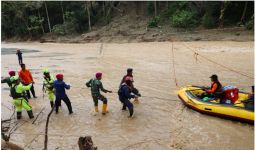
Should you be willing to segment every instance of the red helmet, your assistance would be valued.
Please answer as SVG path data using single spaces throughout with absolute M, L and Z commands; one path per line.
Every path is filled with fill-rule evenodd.
M 58 79 L 63 79 L 63 74 L 57 74 L 56 77 Z
M 9 72 L 10 77 L 11 76 L 15 76 L 15 71 L 11 70 Z
M 96 76 L 97 79 L 101 77 L 102 77 L 102 73 L 101 72 L 97 72 L 95 76 Z

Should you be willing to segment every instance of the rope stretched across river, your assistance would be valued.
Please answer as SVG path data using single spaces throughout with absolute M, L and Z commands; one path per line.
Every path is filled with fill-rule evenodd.
M 198 56 L 199 56 L 204 59 L 221 67 L 233 72 L 246 77 L 252 79 L 253 79 L 255 78 L 242 72 L 231 68 L 222 64 L 219 63 L 207 57 L 200 54 L 196 51 L 189 47 L 185 44 L 184 44 L 186 48 L 187 48 L 193 52 L 195 57 L 196 61 L 198 60 Z

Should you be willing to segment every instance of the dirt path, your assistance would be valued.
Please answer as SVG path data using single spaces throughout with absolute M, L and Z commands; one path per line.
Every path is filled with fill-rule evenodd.
M 175 92 L 178 88 L 174 81 L 172 43 L 174 47 L 174 57 L 176 78 L 179 86 L 184 86 L 188 84 L 201 85 L 209 85 L 210 81 L 208 77 L 216 72 L 224 85 L 231 84 L 238 86 L 244 90 L 248 90 L 247 86 L 252 84 L 253 80 L 229 71 L 198 57 L 198 62 L 189 48 L 196 50 L 203 55 L 229 67 L 253 76 L 253 52 L 253 42 L 232 42 L 228 41 L 220 42 L 213 42 L 165 42 L 112 44 L 100 43 L 78 44 L 26 43 L 3 43 L 1 48 L 20 48 L 34 50 L 39 50 L 39 52 L 29 53 L 24 53 L 24 62 L 31 71 L 35 79 L 35 89 L 38 96 L 36 100 L 32 99 L 31 103 L 35 116 L 44 108 L 34 125 L 33 120 L 29 120 L 25 110 L 23 114 L 23 118 L 19 123 L 25 123 L 13 133 L 10 141 L 29 149 L 42 149 L 44 137 L 44 128 L 47 114 L 50 110 L 50 105 L 46 95 L 43 100 L 41 89 L 42 77 L 42 69 L 46 67 L 53 73 L 64 73 L 65 81 L 72 86 L 68 94 L 73 106 L 74 114 L 70 116 L 64 103 L 59 114 L 52 114 L 49 129 L 49 149 L 67 150 L 79 148 L 77 143 L 79 136 L 90 135 L 98 148 L 106 150 L 117 149 L 144 149 L 148 150 L 161 149 L 232 149 L 245 149 L 249 150 L 254 148 L 253 139 L 253 126 L 241 123 L 204 115 L 184 107 Z M 117 91 L 120 80 L 125 73 L 127 67 L 134 67 L 135 84 L 145 97 L 140 98 L 140 104 L 135 105 L 136 117 L 131 120 L 127 118 L 128 113 L 121 111 L 121 105 L 116 94 L 103 94 L 109 99 L 109 113 L 105 116 L 92 116 L 93 104 L 89 89 L 85 88 L 84 82 L 92 78 L 96 71 L 102 71 L 104 88 Z M 9 69 L 19 69 L 18 62 L 15 54 L 4 55 L 2 50 L 2 76 L 6 76 Z M 7 86 L 2 84 L 2 119 L 8 118 L 11 114 L 11 103 Z

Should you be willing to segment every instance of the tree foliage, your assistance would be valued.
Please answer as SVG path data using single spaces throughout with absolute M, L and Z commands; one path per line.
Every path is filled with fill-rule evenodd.
M 130 2 L 118 1 L 39 1 L 2 1 L 1 4 L 2 22 L 1 26 L 2 30 L 2 39 L 16 36 L 27 37 L 40 36 L 48 33 L 52 30 L 53 33 L 62 35 L 88 32 L 90 28 L 93 30 L 93 26 L 97 24 L 105 25 L 111 22 L 113 16 L 115 16 L 119 13 L 124 12 L 128 15 L 136 5 L 147 7 L 147 8 L 142 11 L 148 11 L 144 13 L 144 18 L 150 17 L 148 24 L 149 27 L 158 27 L 159 24 L 163 22 L 171 26 L 184 28 L 195 27 L 201 25 L 206 28 L 218 27 L 220 25 L 224 26 L 235 25 L 242 23 L 249 29 L 253 29 L 252 25 L 254 18 L 254 1 L 229 1 L 227 2 L 217 1 L 156 1 Z M 120 10 L 119 6 L 123 6 L 128 3 L 133 3 L 132 8 L 125 8 L 126 10 L 118 11 Z

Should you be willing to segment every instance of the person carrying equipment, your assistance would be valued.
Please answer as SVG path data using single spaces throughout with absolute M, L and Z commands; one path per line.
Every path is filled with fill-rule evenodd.
M 54 77 L 50 75 L 50 73 L 48 69 L 44 69 L 43 72 L 44 77 L 43 84 L 43 93 L 45 89 L 46 92 L 47 90 L 48 98 L 49 98 L 51 107 L 55 106 L 54 105 L 54 98 L 55 100 L 54 89 L 53 85 L 54 81 Z M 45 88 L 46 86 L 46 90 Z
M 18 60 L 20 65 L 23 63 L 22 58 L 22 51 L 21 53 L 20 49 L 17 49 L 16 55 L 18 56 Z
M 95 76 L 97 78 L 93 79 L 90 79 L 87 83 L 86 81 L 86 86 L 91 88 L 91 92 L 94 103 L 95 108 L 95 112 L 97 113 L 99 112 L 98 107 L 98 100 L 101 100 L 103 103 L 102 109 L 102 113 L 104 116 L 107 112 L 107 98 L 103 96 L 100 92 L 100 90 L 105 93 L 112 93 L 112 91 L 107 90 L 103 88 L 103 85 L 101 81 L 100 81 L 102 78 L 102 74 L 101 72 L 97 72 Z
M 22 108 L 24 108 L 27 112 L 30 119 L 34 118 L 32 110 L 32 108 L 28 102 L 27 102 L 25 98 L 24 91 L 28 90 L 32 87 L 32 83 L 28 84 L 30 85 L 25 86 L 20 83 L 19 77 L 16 76 L 12 76 L 10 79 L 13 84 L 12 83 L 11 90 L 11 95 L 13 98 L 13 102 L 11 102 L 15 105 L 17 114 L 17 119 L 21 119 L 22 113 Z
M 64 101 L 68 108 L 69 112 L 69 114 L 73 114 L 72 107 L 71 103 L 67 95 L 66 94 L 65 89 L 70 89 L 70 85 L 67 85 L 63 80 L 63 74 L 57 74 L 56 77 L 58 79 L 53 82 L 53 86 L 55 89 L 55 94 L 56 98 L 55 103 L 56 110 L 56 114 L 58 114 L 58 109 L 60 105 L 62 99 Z
M 129 117 L 133 117 L 134 113 L 134 110 L 133 105 L 130 101 L 131 98 L 135 98 L 138 96 L 134 95 L 131 95 L 132 81 L 128 79 L 129 80 L 124 81 L 126 82 L 122 84 L 118 91 L 119 99 L 123 105 L 122 110 L 126 110 L 126 107 L 128 107 L 130 115 L 129 116 Z
M 125 83 L 125 81 L 129 80 L 132 81 L 131 84 L 130 89 L 131 87 L 131 92 L 136 95 L 134 102 L 139 103 L 138 97 L 141 97 L 141 95 L 138 90 L 138 89 L 135 88 L 133 84 L 134 81 L 133 76 L 133 70 L 132 68 L 128 68 L 127 70 L 127 74 L 123 77 L 120 83 L 119 88 Z
M 31 86 L 30 90 L 34 98 L 37 98 L 35 94 L 34 88 L 33 84 L 34 84 L 33 78 L 29 70 L 27 69 L 26 68 L 25 64 L 21 64 L 21 70 L 19 72 L 19 76 L 22 81 L 23 84 L 26 85 L 30 85 L 28 84 L 32 83 L 32 88 Z M 29 99 L 31 98 L 29 90 L 25 91 L 27 92 L 27 98 Z
M 10 88 L 12 84 L 12 83 L 10 79 L 11 77 L 16 75 L 15 71 L 11 70 L 9 72 L 9 77 L 7 77 L 1 80 L 1 83 L 7 83 Z

